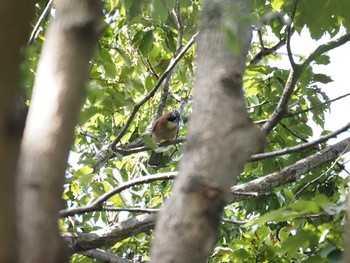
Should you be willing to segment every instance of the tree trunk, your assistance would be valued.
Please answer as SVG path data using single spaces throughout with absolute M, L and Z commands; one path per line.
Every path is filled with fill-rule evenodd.
M 0 74 L 0 165 L 1 169 L 0 174 L 0 262 L 4 262 L 9 263 L 17 261 L 17 243 L 15 211 L 15 174 L 19 151 L 19 147 L 23 129 L 23 122 L 25 118 L 20 110 L 19 112 L 17 106 L 19 94 L 19 71 L 21 59 L 21 55 L 20 50 L 27 40 L 30 22 L 34 8 L 34 1 L 2 0 L 0 6 L 0 30 L 1 34 L 0 49 L 1 53 Z
M 180 165 L 180 175 L 175 183 L 173 194 L 166 204 L 160 215 L 156 225 L 155 238 L 151 253 L 152 262 L 171 263 L 188 262 L 206 262 L 217 236 L 217 229 L 223 208 L 228 200 L 231 186 L 236 183 L 236 179 L 248 158 L 263 146 L 263 137 L 260 131 L 250 122 L 245 106 L 245 101 L 242 90 L 242 78 L 244 71 L 247 53 L 250 46 L 251 34 L 251 27 L 247 21 L 251 6 L 250 1 L 244 0 L 231 1 L 227 0 L 205 0 L 202 5 L 201 29 L 198 39 L 198 55 L 193 110 L 190 122 L 186 150 Z M 235 53 L 231 47 L 239 45 L 239 52 Z
M 97 40 L 97 35 L 100 24 L 101 2 L 93 0 L 57 0 L 55 17 L 47 32 L 47 41 L 43 48 L 38 70 L 22 143 L 19 165 L 18 195 L 19 203 L 20 262 L 32 263 L 37 262 L 67 262 L 67 255 L 65 245 L 59 234 L 57 226 L 58 214 L 62 203 L 61 198 L 67 159 L 73 136 L 74 127 L 77 121 L 81 103 L 84 96 L 84 89 L 87 79 L 89 66 L 88 64 Z

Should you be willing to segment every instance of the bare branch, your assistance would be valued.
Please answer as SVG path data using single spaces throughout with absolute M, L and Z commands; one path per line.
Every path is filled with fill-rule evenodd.
M 286 38 L 284 38 L 281 40 L 275 45 L 270 48 L 266 48 L 262 49 L 261 50 L 251 61 L 249 64 L 251 65 L 258 64 L 260 60 L 261 60 L 265 57 L 274 53 L 275 52 L 284 45 L 285 45 L 286 41 Z
M 301 74 L 302 73 L 294 72 L 291 68 L 288 79 L 285 85 L 284 90 L 279 101 L 277 106 L 271 117 L 264 124 L 262 128 L 262 131 L 267 135 L 277 124 L 283 117 L 287 112 L 287 106 L 293 93 L 295 85 L 297 81 Z
M 350 129 L 350 123 L 347 124 L 341 128 L 332 132 L 313 141 L 300 144 L 296 146 L 291 147 L 287 147 L 281 150 L 276 151 L 272 152 L 257 154 L 253 155 L 249 160 L 249 162 L 251 162 L 272 158 L 283 155 L 308 149 L 319 144 L 337 136 L 338 135 Z
M 134 217 L 116 224 L 112 227 L 107 229 L 102 229 L 88 233 L 63 233 L 61 234 L 71 250 L 74 253 L 81 251 L 94 249 L 100 247 L 106 246 L 110 246 L 123 239 L 154 228 L 156 214 L 143 214 L 138 216 Z
M 49 0 L 49 1 L 46 6 L 39 18 L 36 24 L 33 29 L 29 39 L 28 41 L 28 45 L 34 44 L 33 43 L 34 41 L 37 37 L 40 31 L 39 32 L 39 28 L 42 23 L 46 17 L 48 15 L 51 8 L 51 6 L 53 2 L 53 0 Z
M 131 148 L 127 147 L 128 146 L 120 147 L 121 148 L 117 147 L 114 150 L 114 151 L 124 156 L 130 155 L 131 154 L 140 152 L 148 150 L 150 150 L 150 148 L 151 147 L 145 146 L 143 142 L 140 142 L 140 143 Z M 162 142 L 163 143 L 158 144 L 159 146 L 160 147 L 172 145 L 174 145 L 185 142 L 186 139 L 184 138 L 180 138 L 174 140 Z
M 83 130 L 82 128 L 78 128 L 78 133 L 84 136 L 89 137 L 101 143 L 102 142 L 102 138 L 90 132 Z
M 337 159 L 340 155 L 349 151 L 350 138 L 347 138 L 312 155 L 299 161 L 292 165 L 284 168 L 281 170 L 276 172 L 251 181 L 247 183 L 240 185 L 233 186 L 231 189 L 231 192 L 256 192 L 261 194 L 269 192 L 280 186 L 293 182 L 297 181 L 300 177 L 314 168 L 333 160 Z M 233 195 L 231 202 L 235 202 L 250 198 L 249 196 L 237 195 Z
M 148 131 L 146 131 L 150 133 L 153 128 L 155 121 L 162 115 L 168 99 L 170 82 L 173 73 L 172 69 L 168 74 L 164 82 L 161 94 L 161 98 L 159 103 L 157 109 L 156 113 L 149 126 L 148 127 Z M 173 14 L 175 21 L 176 21 L 178 34 L 176 46 L 176 50 L 174 56 L 175 57 L 180 53 L 183 46 L 182 42 L 183 38 L 183 32 L 179 3 L 177 0 L 176 7 L 176 13 L 173 9 L 172 15 Z
M 301 70 L 302 70 L 310 64 L 310 63 L 321 55 L 329 51 L 342 45 L 346 43 L 350 40 L 350 32 L 334 40 L 332 40 L 316 48 L 317 49 L 313 52 L 306 58 L 302 62 L 300 66 L 301 66 Z
M 173 179 L 177 176 L 178 172 L 170 172 L 166 173 L 158 174 L 147 176 L 145 176 L 131 180 L 122 184 L 106 193 L 102 195 L 90 204 L 82 207 L 73 208 L 60 211 L 60 217 L 64 217 L 90 212 L 97 211 L 101 211 L 104 202 L 114 195 L 124 190 L 133 186 L 141 184 L 148 183 L 159 180 L 166 180 Z
M 81 254 L 85 255 L 91 258 L 96 259 L 103 262 L 114 263 L 132 263 L 135 261 L 131 261 L 117 256 L 113 254 L 107 252 L 101 249 L 93 249 L 95 250 L 90 250 L 82 252 Z
M 303 113 L 308 112 L 318 107 L 331 103 L 344 98 L 350 95 L 350 93 L 349 93 L 342 95 L 333 99 L 329 100 L 323 102 L 310 107 L 304 110 L 292 113 L 287 113 L 284 118 L 292 117 L 296 115 L 302 114 Z
M 279 125 L 286 130 L 292 135 L 297 138 L 306 143 L 307 141 L 308 143 L 308 140 L 302 136 L 298 134 L 298 133 L 294 131 L 286 125 L 284 123 L 280 122 Z
M 287 113 L 288 108 L 288 104 L 293 93 L 297 81 L 303 73 L 303 70 L 315 59 L 324 53 L 329 51 L 344 44 L 350 40 L 350 32 L 342 36 L 337 39 L 330 41 L 328 43 L 321 45 L 312 53 L 300 64 L 294 67 L 290 71 L 289 76 L 279 102 L 275 110 L 269 120 L 265 122 L 261 130 L 267 135 Z
M 303 113 L 308 112 L 316 108 L 326 104 L 331 103 L 344 98 L 348 96 L 350 96 L 350 92 L 346 94 L 342 95 L 333 99 L 325 101 L 321 103 L 315 105 L 304 110 L 292 113 L 288 113 L 283 116 L 282 118 L 289 118 Z M 268 120 L 266 119 L 264 120 L 262 120 L 254 121 L 254 124 L 263 124 L 267 122 Z M 253 107 L 246 107 L 249 109 L 251 108 L 258 107 L 267 103 L 269 102 L 262 102 L 261 104 L 252 106 Z
M 299 0 L 296 0 L 294 5 L 291 17 L 291 23 L 288 25 L 287 30 L 287 51 L 289 60 L 294 71 L 295 70 L 297 66 L 293 58 L 293 52 L 292 54 L 290 43 L 291 45 L 291 37 L 293 33 L 292 26 L 292 22 L 294 19 L 296 12 Z
M 303 187 L 298 191 L 296 192 L 295 197 L 297 198 L 302 195 L 307 188 L 311 185 L 317 182 L 323 177 L 329 173 L 333 168 L 336 164 L 337 165 L 339 160 L 345 152 L 349 151 L 348 147 L 349 149 L 350 144 L 348 144 L 346 148 L 343 151 L 338 157 L 327 170 L 317 177 L 310 181 Z
M 122 212 L 120 211 L 135 213 L 154 213 L 159 212 L 160 209 L 152 208 L 146 208 L 128 207 L 129 208 L 121 207 L 105 207 L 101 210 L 106 211 Z

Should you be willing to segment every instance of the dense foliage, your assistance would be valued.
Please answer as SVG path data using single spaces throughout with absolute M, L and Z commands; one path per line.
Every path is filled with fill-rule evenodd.
M 190 44 L 199 28 L 200 1 L 194 0 L 155 0 L 147 1 L 125 0 L 106 0 L 104 4 L 104 30 L 92 60 L 86 99 L 82 109 L 67 170 L 63 198 L 66 208 L 84 207 L 109 191 L 129 181 L 156 174 L 160 179 L 131 185 L 116 194 L 92 211 L 60 218 L 59 225 L 62 232 L 85 233 L 109 227 L 141 213 L 154 212 L 171 193 L 171 176 L 166 177 L 167 172 L 176 172 L 184 149 L 183 141 L 173 145 L 164 154 L 162 166 L 157 168 L 146 165 L 151 149 L 145 149 L 140 141 L 157 113 L 184 106 L 184 116 L 190 116 L 194 77 L 195 65 L 195 46 Z M 252 15 L 246 19 L 254 28 L 253 43 L 248 57 L 244 85 L 248 111 L 252 120 L 262 127 L 274 112 L 287 85 L 290 71 L 271 65 L 283 56 L 288 58 L 296 76 L 295 88 L 288 104 L 288 109 L 267 136 L 266 152 L 272 152 L 304 143 L 312 139 L 314 125 L 324 128 L 325 115 L 329 108 L 328 97 L 318 84 L 327 84 L 333 80 L 325 73 L 315 73 L 313 67 L 317 64 L 327 65 L 331 62 L 324 49 L 308 60 L 310 54 L 293 54 L 293 35 L 298 34 L 305 28 L 313 39 L 318 40 L 325 36 L 338 37 L 341 30 L 350 28 L 350 2 L 346 0 L 255 0 Z M 325 163 L 303 174 L 299 180 L 278 187 L 256 197 L 252 195 L 248 199 L 228 205 L 225 209 L 219 239 L 209 262 L 338 262 L 343 250 L 344 211 L 347 189 L 347 177 L 340 173 L 344 168 L 341 158 L 331 163 Z M 328 145 L 325 141 L 312 147 L 248 163 L 239 179 L 240 184 L 276 172 L 316 153 Z M 23 67 L 23 84 L 30 95 L 34 80 L 36 68 L 47 25 L 54 14 L 54 8 L 43 20 L 39 19 L 47 5 L 45 0 L 37 4 L 35 23 L 40 20 L 40 26 L 35 38 L 25 51 L 27 59 Z M 102 249 L 125 259 L 136 259 L 149 260 L 149 250 L 153 232 L 148 228 Z M 230 23 L 229 15 L 234 14 L 234 10 L 228 10 L 225 29 L 233 52 L 240 52 L 236 40 L 235 25 Z M 102 262 L 77 252 L 70 262 Z M 180 130 L 179 138 L 186 138 L 187 122 Z M 102 149 L 106 149 L 104 160 L 98 159 Z M 279 53 L 278 49 L 287 46 L 287 54 Z M 185 44 L 192 46 L 184 53 Z M 177 64 L 173 69 L 168 68 L 171 63 Z M 324 129 L 323 136 L 331 132 Z

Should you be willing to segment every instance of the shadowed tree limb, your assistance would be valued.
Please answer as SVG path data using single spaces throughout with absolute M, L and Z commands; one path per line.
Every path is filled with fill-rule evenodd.
M 254 198 L 253 194 L 241 194 L 244 193 L 256 193 L 255 195 L 259 195 L 271 192 L 276 188 L 298 180 L 301 176 L 322 164 L 335 160 L 342 154 L 344 154 L 349 151 L 350 138 L 347 138 L 318 152 L 276 172 L 251 181 L 243 184 L 231 187 L 232 195 L 230 199 L 230 203 L 241 201 L 247 199 Z M 98 247 L 111 245 L 127 237 L 152 229 L 155 223 L 155 214 L 142 214 L 119 223 L 108 229 L 103 229 L 89 233 L 63 233 L 62 235 L 73 252 L 98 248 Z M 175 178 L 176 173 L 172 174 Z

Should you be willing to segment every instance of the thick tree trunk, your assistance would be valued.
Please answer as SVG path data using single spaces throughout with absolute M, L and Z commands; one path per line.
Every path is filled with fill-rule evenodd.
M 21 58 L 20 54 L 20 50 L 27 40 L 30 22 L 34 8 L 34 1 L 2 0 L 0 6 L 0 30 L 1 34 L 0 49 L 1 54 L 0 73 L 0 165 L 1 169 L 0 174 L 0 262 L 5 262 L 7 263 L 16 262 L 17 254 L 17 250 L 15 210 L 15 174 L 19 151 L 19 147 L 23 129 L 23 123 L 21 123 L 24 119 L 17 107 L 19 93 L 19 71 Z
M 203 4 L 200 34 L 198 38 L 198 56 L 193 111 L 190 122 L 186 151 L 180 166 L 180 174 L 175 184 L 172 197 L 168 200 L 156 224 L 155 240 L 151 252 L 152 262 L 166 263 L 191 262 L 206 262 L 217 236 L 217 228 L 223 208 L 227 202 L 231 186 L 236 183 L 236 179 L 246 160 L 254 153 L 262 147 L 264 140 L 259 130 L 252 124 L 247 115 L 242 88 L 242 76 L 244 71 L 247 52 L 250 46 L 251 34 L 251 28 L 247 21 L 250 10 L 250 1 L 244 0 L 205 0 Z M 229 47 L 234 45 L 234 38 L 238 43 L 239 51 L 236 55 Z M 229 37 L 227 36 L 237 28 L 236 35 Z
M 37 262 L 67 262 L 67 255 L 64 243 L 61 239 L 57 229 L 58 212 L 61 207 L 61 196 L 67 159 L 73 136 L 73 132 L 78 116 L 83 96 L 89 68 L 88 64 L 97 38 L 98 29 L 100 25 L 101 2 L 94 0 L 57 0 L 55 18 L 48 30 L 47 41 L 44 45 L 39 65 L 21 148 L 19 167 L 18 194 L 19 206 L 20 262 L 32 263 Z

